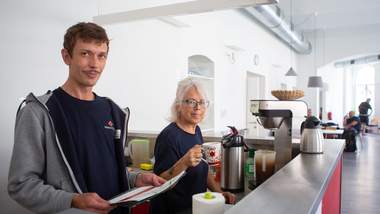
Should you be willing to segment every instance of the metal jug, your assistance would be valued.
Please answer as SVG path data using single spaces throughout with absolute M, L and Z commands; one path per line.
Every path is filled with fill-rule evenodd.
M 300 147 L 300 151 L 306 153 L 323 153 L 324 151 L 324 140 L 322 131 L 320 127 L 320 123 L 321 123 L 319 119 L 313 116 L 311 116 L 306 119 L 301 125 L 301 136 Z
M 221 180 L 220 184 L 223 191 L 238 192 L 244 191 L 244 174 L 245 170 L 244 163 L 244 152 L 248 152 L 249 150 L 248 146 L 245 144 L 243 136 L 239 134 L 235 127 L 231 127 L 229 126 L 234 133 L 223 136 L 221 150 Z

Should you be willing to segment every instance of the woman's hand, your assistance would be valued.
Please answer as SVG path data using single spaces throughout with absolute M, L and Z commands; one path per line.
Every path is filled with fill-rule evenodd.
M 222 192 L 222 194 L 225 198 L 226 203 L 233 205 L 235 204 L 236 200 L 236 196 L 233 194 L 229 192 Z
M 201 148 L 204 147 L 201 145 L 196 145 L 192 148 L 179 160 L 169 169 L 166 171 L 161 173 L 159 176 L 167 180 L 169 180 L 183 171 L 184 171 L 189 167 L 194 167 L 198 165 L 202 160 L 202 152 Z
M 196 145 L 186 153 L 182 158 L 183 164 L 187 166 L 188 167 L 192 166 L 193 167 L 197 166 L 202 160 L 203 155 L 202 152 L 201 148 L 204 147 L 201 145 Z

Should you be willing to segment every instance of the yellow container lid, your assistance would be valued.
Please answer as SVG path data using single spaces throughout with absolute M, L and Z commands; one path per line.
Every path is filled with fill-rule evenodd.
M 153 165 L 149 164 L 141 164 L 140 167 L 141 169 L 148 170 L 152 170 L 153 169 Z
M 205 192 L 205 199 L 212 199 L 212 193 L 210 192 Z

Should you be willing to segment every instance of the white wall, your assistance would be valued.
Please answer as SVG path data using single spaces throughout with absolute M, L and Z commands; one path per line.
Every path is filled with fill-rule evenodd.
M 246 72 L 250 71 L 267 77 L 266 97 L 271 98 L 270 91 L 274 89 L 279 89 L 281 83 L 285 83 L 291 88 L 295 86 L 296 78 L 288 77 L 280 79 L 276 76 L 283 76 L 290 63 L 285 64 L 283 69 L 274 68 L 271 63 L 277 59 L 288 58 L 290 50 L 286 45 L 260 26 L 248 19 L 239 10 L 233 10 L 214 13 L 208 13 L 178 17 L 176 18 L 192 27 L 179 28 L 158 20 L 153 20 L 104 26 L 112 39 L 108 64 L 104 75 L 95 90 L 101 94 L 109 94 L 123 106 L 129 106 L 132 112 L 130 125 L 130 129 L 139 130 L 152 130 L 159 131 L 168 124 L 164 119 L 174 98 L 178 74 L 187 74 L 187 60 L 189 56 L 198 54 L 206 56 L 214 62 L 215 70 L 215 131 L 225 130 L 229 124 L 243 129 L 246 123 L 245 114 L 245 93 Z M 225 45 L 236 45 L 246 50 L 238 52 L 229 49 Z M 255 67 L 253 59 L 255 54 L 260 56 L 260 64 Z M 114 87 L 106 88 L 101 86 L 110 81 L 116 81 Z M 235 63 L 232 64 L 226 53 L 235 53 Z M 222 108 L 227 109 L 227 116 L 222 118 L 220 112 Z M 115 86 L 122 91 L 115 94 Z
M 375 64 L 374 67 L 376 72 L 375 73 L 375 101 L 376 105 L 375 106 L 373 118 L 380 118 L 380 85 L 380 64 Z
M 177 17 L 178 19 L 190 25 L 190 28 L 179 28 L 157 20 L 153 20 L 104 26 L 112 40 L 108 62 L 103 75 L 94 90 L 97 94 L 110 97 L 122 106 L 131 107 L 130 129 L 159 131 L 167 125 L 165 118 L 175 94 L 176 85 L 179 78 L 187 73 L 187 57 L 197 54 L 208 56 L 215 64 L 215 131 L 226 130 L 228 125 L 233 125 L 239 128 L 244 128 L 246 123 L 245 113 L 246 93 L 245 88 L 247 71 L 265 76 L 265 99 L 275 99 L 270 94 L 270 90 L 279 89 L 284 82 L 290 90 L 294 87 L 306 91 L 305 101 L 316 106 L 314 91 L 306 88 L 307 78 L 313 70 L 313 55 L 304 56 L 294 53 L 293 66 L 300 77 L 284 77 L 290 66 L 290 48 L 269 30 L 240 10 L 225 11 Z M 77 1 L 73 0 L 59 1 L 38 0 L 32 1 L 1 1 L 0 14 L 3 25 L 0 30 L 2 50 L 0 54 L 0 90 L 3 100 L 0 105 L 1 132 L 0 155 L 0 205 L 5 213 L 28 213 L 9 198 L 6 189 L 8 170 L 13 143 L 13 131 L 16 112 L 21 97 L 25 97 L 31 91 L 38 95 L 44 93 L 49 89 L 54 89 L 63 84 L 67 77 L 67 68 L 62 61 L 60 54 L 64 34 L 67 28 L 80 21 L 92 21 L 92 17 L 98 14 L 98 1 L 88 0 Z M 233 52 L 225 45 L 237 45 L 247 51 L 235 52 L 236 61 L 233 65 L 225 54 Z M 333 51 L 341 54 L 334 54 L 329 61 L 338 56 L 343 57 L 346 51 L 338 47 Z M 355 38 L 345 38 L 346 42 L 356 48 Z M 254 65 L 253 57 L 257 54 L 260 58 L 260 65 Z M 219 111 L 223 108 L 227 109 L 227 116 L 222 118 Z M 281 64 L 282 68 L 273 67 L 272 63 Z M 104 6 L 102 12 L 106 15 L 108 7 Z M 329 41 L 330 44 L 338 41 Z

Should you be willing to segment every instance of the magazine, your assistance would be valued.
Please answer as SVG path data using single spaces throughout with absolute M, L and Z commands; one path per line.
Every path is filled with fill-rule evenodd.
M 130 207 L 141 203 L 152 198 L 165 191 L 169 189 L 177 183 L 186 173 L 187 172 L 183 171 L 180 174 L 174 177 L 166 182 L 162 185 L 158 187 L 159 186 L 151 186 L 137 187 L 122 193 L 108 200 L 112 203 L 119 206 L 125 206 Z

